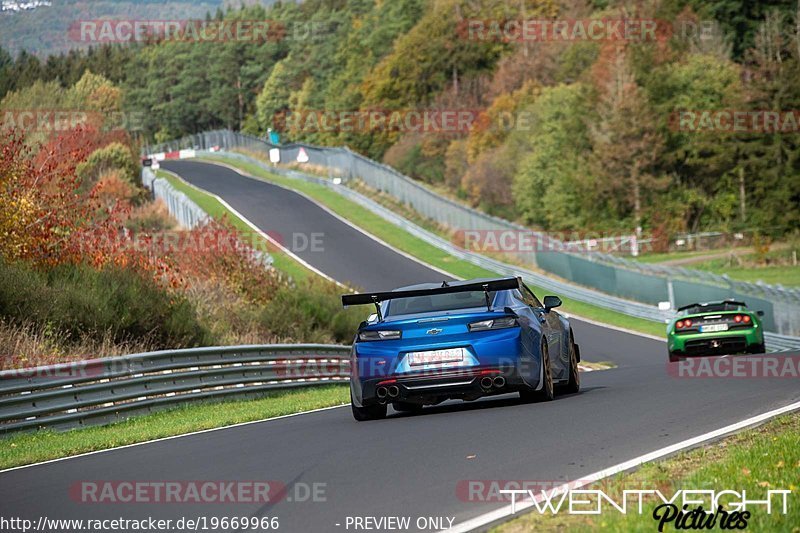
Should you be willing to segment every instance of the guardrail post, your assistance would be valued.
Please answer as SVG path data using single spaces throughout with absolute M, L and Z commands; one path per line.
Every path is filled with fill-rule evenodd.
M 667 279 L 668 299 L 670 304 L 670 308 L 675 311 L 676 305 L 674 291 L 673 280 L 670 276 Z

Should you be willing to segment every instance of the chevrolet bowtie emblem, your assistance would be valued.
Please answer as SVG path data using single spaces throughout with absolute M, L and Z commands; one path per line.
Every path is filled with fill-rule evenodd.
M 443 331 L 442 329 L 437 328 L 434 328 L 427 330 L 426 334 L 431 335 L 437 335 Z

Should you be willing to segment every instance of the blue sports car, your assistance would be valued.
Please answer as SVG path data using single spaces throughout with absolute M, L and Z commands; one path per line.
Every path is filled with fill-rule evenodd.
M 580 387 L 578 368 L 580 353 L 568 321 L 553 310 L 562 304 L 558 296 L 546 296 L 543 304 L 519 278 L 505 278 L 446 282 L 405 287 L 389 292 L 342 295 L 343 306 L 374 304 L 377 311 L 360 325 L 354 340 L 351 358 L 351 400 L 353 416 L 358 422 L 386 417 L 388 403 L 397 411 L 413 411 L 451 399 L 474 400 L 484 396 L 518 392 L 523 400 L 551 401 L 556 391 L 576 393 Z

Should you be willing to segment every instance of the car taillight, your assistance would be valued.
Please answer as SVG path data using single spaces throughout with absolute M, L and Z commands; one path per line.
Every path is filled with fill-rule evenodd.
M 400 339 L 402 335 L 400 330 L 367 330 L 359 333 L 358 337 L 360 341 L 370 341 L 393 340 Z
M 742 317 L 742 321 L 745 323 L 749 323 L 751 322 L 751 318 L 749 315 L 745 315 Z
M 478 331 L 484 331 L 496 329 L 501 329 L 514 327 L 518 325 L 518 323 L 515 317 L 504 317 L 500 318 L 470 323 L 468 326 L 469 331 L 473 332 Z
M 684 320 L 680 320 L 676 322 L 675 327 L 677 329 L 685 329 L 691 327 L 692 323 L 691 319 L 686 319 Z
M 741 315 L 735 315 L 734 320 L 735 323 L 739 323 L 743 320 Z

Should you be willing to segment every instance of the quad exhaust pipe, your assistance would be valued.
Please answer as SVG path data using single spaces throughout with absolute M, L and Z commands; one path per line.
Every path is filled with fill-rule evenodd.
M 500 389 L 506 386 L 506 378 L 501 375 L 496 376 L 483 376 L 479 382 L 480 386 L 483 391 L 487 392 L 493 389 Z M 376 390 L 376 396 L 381 403 L 385 403 L 399 397 L 400 391 L 398 385 L 390 385 L 388 386 L 379 386 Z
M 399 387 L 396 385 L 387 386 L 381 386 L 376 389 L 376 395 L 378 399 L 382 404 L 389 400 L 397 398 L 399 395 Z
M 489 391 L 493 388 L 498 389 L 505 387 L 506 383 L 505 377 L 501 376 L 497 376 L 493 377 L 489 376 L 485 376 L 481 378 L 480 383 L 481 388 L 485 391 Z

